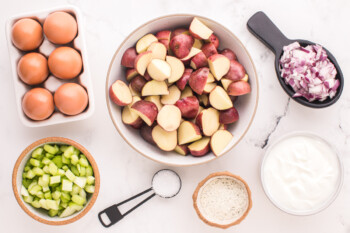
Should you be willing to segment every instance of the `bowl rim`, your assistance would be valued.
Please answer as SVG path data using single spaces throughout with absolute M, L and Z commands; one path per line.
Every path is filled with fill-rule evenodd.
M 100 176 L 98 168 L 96 163 L 91 154 L 83 146 L 76 142 L 70 139 L 62 137 L 47 137 L 36 141 L 31 144 L 24 149 L 18 158 L 15 164 L 12 175 L 12 187 L 16 200 L 20 206 L 29 216 L 38 221 L 50 225 L 64 225 L 72 223 L 80 219 L 91 209 L 95 202 L 99 193 L 100 185 Z M 28 154 L 32 150 L 46 143 L 63 143 L 74 146 L 78 149 L 85 155 L 92 166 L 95 178 L 95 190 L 91 197 L 91 198 L 87 205 L 75 216 L 71 218 L 64 220 L 59 221 L 45 219 L 37 215 L 33 211 L 29 210 L 24 202 L 21 198 L 19 191 L 17 187 L 17 176 L 19 171 L 19 167 L 23 160 Z
M 252 194 L 249 186 L 245 180 L 243 178 L 228 171 L 224 171 L 222 172 L 215 172 L 209 175 L 199 183 L 198 184 L 192 196 L 193 204 L 193 206 L 199 218 L 208 225 L 224 229 L 226 229 L 230 227 L 241 223 L 247 216 L 252 208 Z M 218 178 L 221 177 L 230 177 L 241 182 L 242 182 L 246 189 L 248 195 L 247 197 L 249 202 L 246 210 L 243 215 L 234 221 L 230 223 L 226 224 L 221 224 L 210 221 L 206 218 L 204 216 L 199 209 L 197 202 L 198 196 L 200 195 L 200 191 L 209 180 L 212 179 Z
M 255 117 L 258 106 L 259 94 L 259 84 L 257 72 L 252 58 L 250 54 L 246 48 L 243 44 L 234 33 L 233 33 L 227 28 L 220 23 L 206 17 L 200 15 L 192 14 L 167 14 L 169 15 L 164 15 L 150 20 L 143 24 L 138 27 L 131 32 L 129 34 L 122 42 L 118 47 L 116 51 L 112 57 L 107 73 L 105 89 L 107 106 L 110 118 L 112 120 L 113 124 L 122 138 L 127 142 L 127 144 L 137 152 L 147 158 L 156 162 L 160 163 L 164 165 L 178 167 L 187 167 L 191 166 L 204 164 L 214 160 L 226 154 L 234 148 L 242 139 L 246 134 L 250 128 Z M 168 17 L 183 16 L 198 17 L 206 20 L 216 24 L 220 26 L 232 36 L 243 49 L 251 62 L 255 76 L 256 89 L 257 91 L 254 110 L 248 125 L 241 136 L 238 138 L 237 142 L 232 145 L 227 151 L 219 156 L 213 156 L 213 158 L 206 161 L 189 164 L 182 164 L 170 163 L 158 160 L 147 155 L 141 151 L 136 148 L 133 144 L 126 139 L 122 132 L 119 128 L 112 115 L 112 109 L 110 105 L 109 98 L 109 83 L 111 70 L 115 60 L 115 58 L 120 51 L 123 45 L 129 40 L 132 35 L 142 28 L 149 24 L 161 19 L 170 18 Z
M 291 215 L 298 216 L 311 216 L 319 213 L 327 209 L 337 198 L 342 189 L 343 184 L 344 180 L 344 166 L 342 158 L 341 158 L 338 150 L 327 140 L 323 137 L 315 133 L 308 131 L 295 131 L 287 133 L 281 136 L 269 145 L 265 151 L 260 163 L 260 172 L 259 170 L 260 177 L 260 181 L 264 192 L 266 196 L 274 206 L 283 212 Z M 291 210 L 289 210 L 281 205 L 275 200 L 271 196 L 266 185 L 264 173 L 265 164 L 268 157 L 272 149 L 278 144 L 287 139 L 296 136 L 303 136 L 312 137 L 317 139 L 323 142 L 330 147 L 331 150 L 335 153 L 339 166 L 339 178 L 338 185 L 333 193 L 324 204 L 319 207 L 312 210 L 300 212 Z

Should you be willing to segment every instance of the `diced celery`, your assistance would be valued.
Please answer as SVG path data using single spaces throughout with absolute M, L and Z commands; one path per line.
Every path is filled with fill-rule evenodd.
M 31 179 L 33 179 L 35 176 L 35 172 L 34 174 L 33 170 L 29 170 L 26 174 L 26 178 Z
M 86 168 L 82 166 L 80 168 L 80 176 L 86 176 Z
M 82 188 L 81 188 L 75 184 L 73 184 L 73 188 L 71 193 L 72 195 L 76 194 L 80 194 L 79 193 Z
M 49 158 L 45 157 L 42 159 L 42 163 L 45 165 L 48 165 L 51 161 Z
M 40 198 L 44 198 L 44 193 L 42 191 L 38 191 L 36 194 L 37 197 Z
M 29 195 L 30 196 L 25 196 L 24 195 L 23 200 L 28 203 L 32 203 L 34 199 L 33 196 Z
M 49 209 L 58 210 L 58 206 L 59 206 L 58 202 L 55 200 L 46 200 L 46 204 Z
M 41 168 L 37 167 L 35 167 L 31 170 L 33 171 L 35 175 L 40 176 L 41 176 L 45 173 L 44 172 Z
M 76 210 L 77 211 L 79 211 L 83 209 L 83 206 L 81 205 L 79 205 L 73 202 L 71 202 L 67 205 L 70 205 L 68 206 Z
M 61 179 L 61 176 L 57 175 L 58 176 L 51 176 L 50 179 L 50 185 L 60 183 Z
M 56 216 L 58 214 L 58 210 L 50 209 L 48 212 L 49 216 L 52 217 Z
M 85 190 L 83 189 L 81 189 L 79 193 L 79 197 L 80 196 L 86 199 L 86 195 L 87 197 Z
M 65 171 L 62 169 L 58 169 L 58 175 L 63 176 L 65 175 Z
M 34 208 L 40 208 L 41 206 L 38 200 L 34 200 L 31 204 Z
M 50 172 L 49 168 L 49 167 L 50 166 L 46 165 L 42 168 L 45 173 L 50 173 L 49 170 Z M 50 160 L 50 162 L 51 162 L 51 161 Z
M 84 205 L 86 202 L 86 198 L 84 198 L 78 195 L 73 195 L 72 197 L 72 201 L 77 204 L 80 205 Z
M 79 159 L 78 155 L 74 154 L 71 156 L 71 164 L 76 165 L 78 164 L 79 160 Z
M 32 181 L 27 179 L 22 179 L 22 183 L 25 188 L 28 188 Z
M 54 191 L 52 194 L 52 198 L 55 200 L 59 200 L 61 196 L 61 192 L 57 191 Z
M 79 176 L 79 172 L 76 166 L 72 165 L 71 164 L 70 170 L 72 171 L 75 176 Z
M 30 160 L 30 164 L 35 167 L 39 167 L 40 165 L 40 161 L 36 159 L 32 158 Z
M 48 208 L 47 203 L 45 199 L 41 199 L 40 198 L 39 203 L 41 206 L 41 208 L 43 208 L 47 210 L 49 210 L 49 206 Z
M 28 189 L 29 193 L 32 195 L 36 195 L 38 192 L 42 190 L 42 187 L 40 185 L 36 185 Z
M 65 192 L 61 192 L 61 198 L 60 198 L 62 202 L 69 202 L 71 200 L 71 196 L 67 193 Z
M 43 187 L 46 186 L 48 186 L 50 180 L 50 176 L 47 174 L 43 174 L 40 178 L 39 176 L 38 184 Z
M 24 196 L 29 196 L 29 194 L 26 188 L 22 185 L 21 188 L 21 195 Z
M 72 191 L 72 189 L 73 183 L 70 181 L 66 179 L 63 179 L 62 182 L 62 191 L 68 191 L 68 192 Z
M 95 186 L 93 185 L 86 185 L 88 186 L 84 186 L 86 187 L 84 188 L 87 193 L 94 193 L 95 189 Z
M 80 153 L 80 151 L 76 148 L 74 148 L 74 150 L 73 154 L 79 155 Z
M 63 155 L 64 157 L 69 158 L 71 157 L 74 151 L 74 147 L 73 146 L 69 146 L 64 152 Z
M 69 167 L 66 165 L 64 165 L 63 164 L 62 169 L 65 171 L 69 170 Z
M 42 147 L 38 147 L 40 148 L 36 148 L 32 153 L 32 157 L 38 159 L 42 159 L 43 155 L 43 151 L 44 151 Z
M 49 153 L 55 155 L 59 150 L 60 149 L 56 146 L 57 147 L 47 144 L 44 145 L 44 150 Z
M 38 184 L 38 182 L 34 181 L 32 181 L 28 187 L 28 189 L 27 187 L 28 191 Z
M 84 167 L 88 167 L 89 166 L 89 162 L 88 161 L 85 157 L 86 156 L 82 157 L 79 159 L 79 164 Z
M 58 168 L 54 163 L 50 163 L 49 166 L 49 173 L 52 175 L 56 175 L 58 172 Z
M 67 217 L 75 213 L 76 211 L 75 209 L 68 206 L 68 207 L 58 216 L 62 218 Z
M 62 208 L 66 208 L 68 206 L 68 202 L 61 202 L 60 205 Z
M 54 156 L 54 154 L 48 153 L 46 153 L 45 156 L 46 157 L 49 159 L 52 159 Z
M 84 188 L 86 184 L 86 178 L 84 177 L 76 177 L 73 182 L 81 188 Z
M 52 196 L 50 192 L 45 192 L 44 194 L 44 198 L 47 199 L 52 199 Z
M 73 174 L 71 170 L 67 170 L 65 173 L 65 175 L 69 180 L 73 182 L 74 181 L 76 176 Z
M 50 189 L 48 185 L 47 186 L 43 186 L 42 189 L 43 192 L 47 192 L 51 190 Z
M 25 173 L 26 172 L 32 169 L 31 168 L 31 167 L 26 165 L 24 169 Z
M 70 164 L 71 163 L 69 158 L 68 158 L 64 156 L 62 156 L 62 163 L 65 164 Z
M 60 148 L 61 151 L 64 152 L 65 152 L 65 150 L 69 147 L 66 145 L 61 145 Z
M 52 161 L 58 168 L 62 168 L 63 165 L 62 160 L 62 156 L 55 156 L 52 160 Z
M 94 184 L 95 182 L 95 178 L 92 176 L 88 176 L 87 179 L 87 184 L 90 185 Z
M 86 176 L 93 176 L 93 170 L 91 166 L 90 166 L 86 168 Z

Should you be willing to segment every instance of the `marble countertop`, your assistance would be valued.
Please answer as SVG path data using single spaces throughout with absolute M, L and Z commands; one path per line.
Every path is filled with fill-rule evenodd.
M 104 232 L 223 232 L 206 225 L 198 219 L 192 205 L 192 194 L 198 182 L 212 172 L 227 170 L 243 177 L 248 183 L 252 191 L 253 207 L 247 218 L 240 225 L 230 228 L 228 232 L 305 233 L 350 233 L 350 105 L 349 82 L 345 82 L 345 87 L 341 99 L 334 105 L 325 109 L 312 109 L 304 107 L 289 99 L 278 84 L 273 65 L 274 55 L 246 30 L 246 23 L 249 17 L 257 11 L 262 10 L 273 20 L 285 35 L 291 38 L 303 38 L 320 43 L 329 49 L 337 59 L 346 78 L 350 73 L 350 59 L 348 46 L 350 35 L 350 0 L 297 0 L 288 2 L 275 0 L 234 0 L 179 0 L 173 1 L 151 0 L 144 1 L 140 0 L 121 1 L 105 0 L 100 1 L 86 0 L 51 1 L 41 0 L 24 1 L 18 0 L 8 1 L 2 0 L 0 10 L 0 23 L 3 33 L 0 34 L 0 98 L 1 125 L 0 134 L 1 160 L 0 165 L 0 224 L 3 232 Z M 109 118 L 105 100 L 105 80 L 110 59 L 121 42 L 136 27 L 153 18 L 171 13 L 194 13 L 214 19 L 228 28 L 239 37 L 252 56 L 258 72 L 260 87 L 260 97 L 258 110 L 254 122 L 245 138 L 228 155 L 207 164 L 193 167 L 173 168 L 183 179 L 183 188 L 178 196 L 168 200 L 157 197 L 148 202 L 110 229 L 106 229 L 98 222 L 97 213 L 103 209 L 149 187 L 152 174 L 165 166 L 144 158 L 127 145 L 117 132 Z M 5 23 L 8 18 L 15 14 L 57 6 L 63 4 L 71 4 L 79 7 L 83 14 L 90 70 L 94 87 L 96 108 L 94 115 L 87 120 L 61 125 L 38 128 L 28 128 L 21 124 L 15 105 L 15 97 L 5 36 Z M 77 141 L 87 148 L 98 163 L 102 179 L 100 193 L 96 203 L 90 212 L 80 220 L 72 224 L 59 227 L 48 226 L 35 221 L 21 210 L 14 197 L 11 186 L 12 168 L 21 151 L 33 141 L 48 136 L 63 136 Z M 334 203 L 321 213 L 311 216 L 302 217 L 292 216 L 282 212 L 271 203 L 264 194 L 260 181 L 260 162 L 267 145 L 286 133 L 297 130 L 312 131 L 328 139 L 339 151 L 344 162 L 345 174 L 343 189 Z

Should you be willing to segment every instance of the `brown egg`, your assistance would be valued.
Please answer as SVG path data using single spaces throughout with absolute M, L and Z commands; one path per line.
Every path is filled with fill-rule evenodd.
M 27 116 L 33 120 L 43 120 L 47 118 L 53 113 L 54 109 L 54 102 L 52 94 L 47 89 L 41 88 L 34 88 L 27 92 L 24 96 L 22 102 L 22 108 L 24 112 Z
M 63 113 L 67 115 L 76 115 L 82 112 L 86 107 L 88 103 L 88 96 L 86 91 L 81 85 L 74 83 L 66 83 L 62 85 L 56 90 L 56 91 L 54 95 L 54 101 L 57 108 Z
M 82 66 L 82 59 L 80 55 L 75 49 L 68 47 L 59 47 L 54 50 L 50 55 L 48 59 L 48 63 L 49 69 L 53 75 L 54 75 L 59 78 L 64 79 L 70 79 L 74 78 L 81 72 Z
M 35 20 L 27 18 L 18 20 L 13 26 L 12 29 L 12 41 L 15 46 L 19 49 L 24 51 L 28 51 L 33 50 L 39 47 L 43 39 L 42 26 Z
M 32 53 L 25 54 L 19 61 L 17 68 L 17 71 L 20 78 L 23 82 L 29 85 L 36 85 L 42 83 L 48 76 L 49 72 L 48 65 L 46 57 L 39 53 L 32 52 Z
M 64 12 L 54 12 L 49 15 L 45 20 L 43 27 L 44 28 L 44 32 L 49 41 L 56 44 L 66 44 L 72 41 L 75 37 L 77 33 L 77 25 L 76 21 L 73 16 L 68 13 Z

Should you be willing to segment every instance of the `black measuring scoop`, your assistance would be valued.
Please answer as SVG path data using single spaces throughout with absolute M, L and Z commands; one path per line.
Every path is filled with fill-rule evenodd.
M 327 52 L 328 58 L 334 65 L 337 71 L 336 79 L 339 79 L 340 84 L 334 97 L 331 100 L 329 97 L 323 101 L 319 101 L 317 100 L 310 102 L 304 97 L 292 97 L 295 93 L 291 86 L 285 83 L 284 79 L 281 77 L 280 68 L 280 59 L 283 53 L 283 47 L 295 42 L 299 42 L 300 45 L 304 47 L 308 45 L 315 45 L 315 43 L 306 40 L 296 39 L 289 39 L 282 34 L 282 33 L 276 26 L 267 16 L 265 13 L 260 11 L 256 13 L 248 20 L 247 25 L 249 31 L 268 47 L 271 51 L 275 53 L 275 69 L 279 82 L 284 90 L 292 99 L 301 104 L 308 107 L 317 108 L 323 108 L 331 105 L 335 103 L 340 98 L 343 88 L 344 84 L 344 80 L 342 72 L 334 56 L 326 49 L 322 45 L 322 48 Z
M 105 209 L 98 214 L 99 220 L 104 227 L 109 227 L 118 222 L 134 210 L 155 196 L 159 196 L 163 198 L 171 198 L 177 195 L 181 188 L 181 180 L 178 174 L 171 170 L 167 169 L 163 169 L 155 173 L 152 179 L 152 187 L 121 202 L 117 204 L 111 206 Z M 148 197 L 143 200 L 123 214 L 120 212 L 119 207 L 128 202 L 147 193 L 152 193 Z

